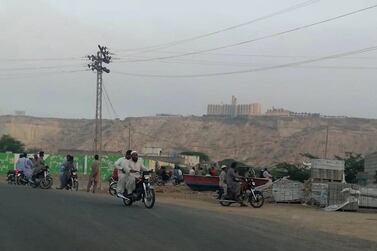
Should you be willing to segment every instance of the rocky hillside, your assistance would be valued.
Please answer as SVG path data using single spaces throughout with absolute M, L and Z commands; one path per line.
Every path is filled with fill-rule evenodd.
M 131 144 L 133 149 L 141 150 L 143 146 L 150 144 L 162 147 L 165 152 L 191 150 L 205 152 L 213 159 L 235 158 L 254 165 L 262 165 L 280 161 L 302 161 L 300 153 L 307 152 L 320 156 L 324 156 L 327 124 L 329 127 L 328 156 L 341 155 L 345 152 L 349 151 L 361 153 L 369 153 L 377 150 L 377 120 L 349 118 L 281 118 L 261 116 L 249 119 L 227 119 L 203 117 L 151 117 L 129 118 L 123 121 L 116 121 L 104 120 L 103 125 L 104 130 L 103 135 L 104 149 L 110 151 L 119 151 L 127 148 L 129 143 L 129 128 L 131 124 Z M 24 142 L 28 148 L 42 148 L 48 151 L 57 151 L 61 149 L 70 149 L 91 150 L 93 146 L 93 120 L 54 119 L 46 118 L 6 116 L 0 116 L 0 135 L 9 134 Z

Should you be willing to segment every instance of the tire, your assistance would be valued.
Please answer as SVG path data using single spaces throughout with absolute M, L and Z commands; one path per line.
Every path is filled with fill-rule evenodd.
M 117 192 L 117 182 L 111 182 L 109 186 L 109 194 L 113 196 L 116 196 Z
M 46 178 L 41 180 L 40 183 L 40 187 L 43 189 L 47 189 L 51 188 L 53 184 L 53 180 L 51 176 L 47 176 Z
M 78 191 L 79 187 L 79 183 L 76 179 L 74 182 L 73 189 L 76 191 Z
M 155 203 L 155 193 L 154 189 L 149 189 L 146 191 L 148 199 L 145 197 L 144 196 L 143 202 L 145 207 L 149 209 L 153 208 Z
M 219 203 L 220 201 L 220 206 L 221 205 L 224 207 L 228 207 L 233 203 L 231 203 L 227 201 L 221 201 L 222 200 L 226 199 L 225 198 L 224 194 L 222 194 Z
M 132 199 L 127 200 L 123 199 L 123 201 L 124 205 L 128 207 L 132 205 L 133 202 Z
M 264 202 L 264 197 L 262 193 L 258 191 L 256 191 L 255 194 L 255 199 L 253 195 L 250 195 L 250 197 L 249 201 L 250 205 L 254 208 L 259 208 L 263 206 Z

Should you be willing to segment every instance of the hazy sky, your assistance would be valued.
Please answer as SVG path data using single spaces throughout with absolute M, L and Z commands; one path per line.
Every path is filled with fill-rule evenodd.
M 195 78 L 151 78 L 122 75 L 115 72 L 122 72 L 142 74 L 183 75 L 235 71 L 287 63 L 360 49 L 377 45 L 377 8 L 288 34 L 213 52 L 176 58 L 143 62 L 124 62 L 134 60 L 172 55 L 212 48 L 260 37 L 319 21 L 376 4 L 375 0 L 322 0 L 303 8 L 209 37 L 154 51 L 130 51 L 130 49 L 152 46 L 192 37 L 249 21 L 275 12 L 306 0 L 192 0 L 188 1 L 166 0 L 153 1 L 141 0 L 136 1 L 122 0 L 115 1 L 79 0 L 64 1 L 58 0 L 0 0 L 0 89 L 0 114 L 12 113 L 16 110 L 26 110 L 28 115 L 73 118 L 94 118 L 96 73 L 86 71 L 72 72 L 78 70 L 84 70 L 87 60 L 83 56 L 97 52 L 97 44 L 107 45 L 114 54 L 115 61 L 108 66 L 113 72 L 104 75 L 103 81 L 115 109 L 120 117 L 152 115 L 157 113 L 204 114 L 208 103 L 230 102 L 231 95 L 237 96 L 239 103 L 261 102 L 264 111 L 272 106 L 280 107 L 299 112 L 319 112 L 325 114 L 377 118 L 377 51 L 309 64 L 302 66 L 235 75 Z M 112 119 L 113 115 L 104 105 L 104 117 Z

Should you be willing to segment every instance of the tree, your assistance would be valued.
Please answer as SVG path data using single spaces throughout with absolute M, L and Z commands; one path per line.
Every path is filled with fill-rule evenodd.
M 362 172 L 364 171 L 364 167 L 365 159 L 361 154 L 358 154 L 350 152 L 346 152 L 344 158 L 339 156 L 335 156 L 335 158 L 339 160 L 343 160 L 345 163 L 345 179 L 347 183 L 357 183 L 357 181 L 356 177 L 358 172 Z
M 6 152 L 8 151 L 17 153 L 25 151 L 24 150 L 24 144 L 16 139 L 10 136 L 11 135 L 4 134 L 0 139 L 0 152 Z
M 298 167 L 297 165 L 288 163 L 287 162 L 284 162 L 276 164 L 272 171 L 272 175 L 276 178 L 281 178 L 285 176 L 289 176 L 290 181 L 291 180 L 303 182 L 311 177 L 310 176 L 310 171 L 306 169 Z

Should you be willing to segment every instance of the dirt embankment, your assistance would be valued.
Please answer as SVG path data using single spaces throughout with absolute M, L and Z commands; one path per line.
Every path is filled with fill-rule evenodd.
M 229 119 L 225 118 L 193 117 L 151 117 L 129 118 L 125 120 L 103 120 L 103 136 L 104 150 L 111 151 L 119 151 L 128 148 L 129 143 L 128 132 L 128 127 L 131 126 L 131 142 L 132 148 L 141 151 L 144 146 L 151 145 L 162 147 L 163 152 L 191 150 L 205 152 L 214 160 L 219 160 L 227 158 L 235 158 L 250 164 L 259 165 L 271 164 L 280 161 L 302 161 L 300 153 L 307 152 L 323 157 L 327 125 L 329 129 L 328 156 L 341 155 L 345 152 L 369 153 L 377 150 L 377 120 L 348 118 L 308 118 L 272 117 L 260 116 L 249 118 Z M 61 149 L 68 149 L 91 150 L 93 146 L 93 139 L 94 125 L 93 120 L 81 119 L 64 119 L 6 116 L 0 116 L 0 134 L 10 134 L 25 143 L 27 148 L 41 148 L 47 151 L 57 151 Z

